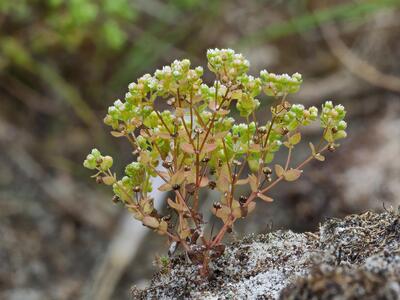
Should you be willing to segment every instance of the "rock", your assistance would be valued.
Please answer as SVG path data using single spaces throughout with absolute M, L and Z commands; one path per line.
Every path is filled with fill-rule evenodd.
M 343 219 L 330 219 L 325 222 L 317 233 L 294 233 L 290 231 L 280 231 L 259 235 L 251 235 L 226 247 L 225 253 L 212 264 L 213 273 L 209 280 L 200 278 L 198 266 L 190 264 L 184 255 L 171 259 L 170 268 L 155 275 L 149 288 L 142 290 L 136 288 L 132 290 L 133 299 L 362 299 L 400 299 L 400 212 L 386 211 L 382 213 L 367 212 L 360 215 L 351 215 Z

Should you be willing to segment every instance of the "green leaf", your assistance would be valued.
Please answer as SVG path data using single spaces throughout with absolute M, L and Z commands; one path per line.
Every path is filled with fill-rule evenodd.
M 290 137 L 289 140 L 290 144 L 294 145 L 298 144 L 301 140 L 301 132 L 300 134 L 299 132 L 295 134 Z
M 333 131 L 329 128 L 328 127 L 324 134 L 324 138 L 327 142 L 332 143 L 334 140 L 332 132 Z

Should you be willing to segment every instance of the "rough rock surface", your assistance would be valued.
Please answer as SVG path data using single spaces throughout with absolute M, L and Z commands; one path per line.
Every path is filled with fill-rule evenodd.
M 400 213 L 393 211 L 387 211 L 381 214 L 369 212 L 359 215 L 352 215 L 342 219 L 330 219 L 321 226 L 319 232 L 298 234 L 290 231 L 279 231 L 262 235 L 252 235 L 227 247 L 223 256 L 214 262 L 212 278 L 206 281 L 199 277 L 197 267 L 192 265 L 182 256 L 172 260 L 168 272 L 161 272 L 155 276 L 150 287 L 141 291 L 133 288 L 133 299 L 400 299 Z

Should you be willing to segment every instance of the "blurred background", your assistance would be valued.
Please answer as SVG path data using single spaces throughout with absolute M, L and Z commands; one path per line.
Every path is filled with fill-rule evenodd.
M 271 195 L 277 200 L 270 205 L 259 203 L 257 211 L 248 218 L 246 224 L 240 223 L 231 239 L 239 238 L 242 234 L 288 228 L 297 231 L 313 231 L 326 217 L 338 217 L 370 209 L 377 211 L 400 205 L 400 0 L 363 1 L 259 0 L 171 0 L 0 0 L 0 299 L 128 299 L 131 285 L 145 287 L 157 267 L 152 263 L 156 255 L 165 254 L 167 248 L 164 240 L 136 223 L 124 210 L 112 203 L 110 191 L 96 185 L 82 165 L 85 155 L 95 145 L 103 152 L 119 158 L 115 169 L 121 174 L 122 166 L 131 160 L 130 147 L 124 141 L 113 138 L 102 121 L 108 106 L 117 98 L 123 98 L 128 84 L 144 73 L 151 72 L 176 58 L 190 58 L 194 65 L 206 66 L 205 52 L 207 48 L 230 47 L 245 54 L 252 64 L 250 73 L 255 74 L 265 68 L 276 73 L 303 73 L 304 82 L 301 91 L 290 99 L 300 103 L 319 106 L 326 100 L 344 104 L 348 111 L 349 137 L 334 154 L 328 154 L 326 163 L 312 163 L 300 180 L 290 184 L 281 184 Z M 306 136 L 311 140 L 318 138 L 319 130 L 310 128 Z M 295 156 L 300 160 L 310 151 L 305 145 Z M 211 80 L 209 72 L 205 80 Z

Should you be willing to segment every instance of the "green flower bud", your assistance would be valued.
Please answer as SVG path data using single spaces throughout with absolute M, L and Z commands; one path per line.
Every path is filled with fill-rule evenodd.
M 269 73 L 268 71 L 264 70 L 260 72 L 260 77 L 263 87 L 265 93 L 269 96 L 282 96 L 286 94 L 292 93 L 296 93 L 299 89 L 302 82 L 301 74 L 296 73 L 291 76 L 287 74 L 278 75 L 273 73 Z
M 91 153 L 93 156 L 95 160 L 99 159 L 101 158 L 101 154 L 99 150 L 95 148 L 93 149 L 92 149 Z
M 104 171 L 105 171 L 111 168 L 113 164 L 113 158 L 110 156 L 104 156 L 100 165 L 100 169 Z
M 334 140 L 338 140 L 339 139 L 345 138 L 347 137 L 347 133 L 343 130 L 339 130 L 338 132 L 333 135 Z
M 153 111 L 144 119 L 143 123 L 144 125 L 150 128 L 154 128 L 158 126 L 159 119 L 156 112 L 154 111 Z
M 146 171 L 145 172 L 145 168 L 143 164 L 139 162 L 133 162 L 129 164 L 128 164 L 125 169 L 125 173 L 128 177 L 127 178 L 131 181 L 133 185 L 140 185 L 143 183 Z
M 345 130 L 347 128 L 347 124 L 346 122 L 342 120 L 342 121 L 339 122 L 337 126 L 338 130 Z
M 95 169 L 97 164 L 96 162 L 96 158 L 91 154 L 90 155 L 89 153 L 84 161 L 83 166 L 86 168 L 91 169 Z

